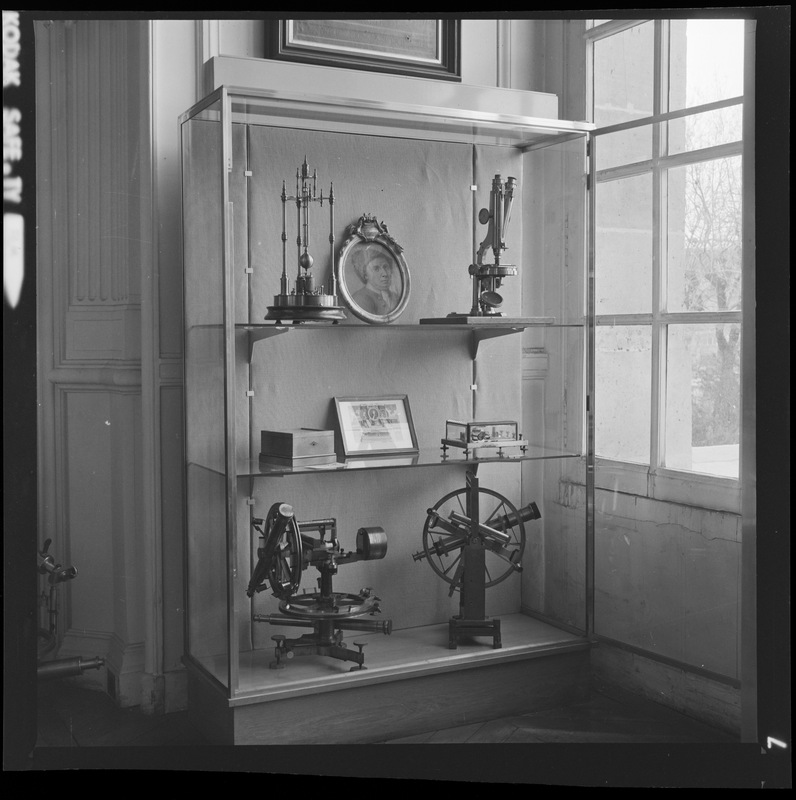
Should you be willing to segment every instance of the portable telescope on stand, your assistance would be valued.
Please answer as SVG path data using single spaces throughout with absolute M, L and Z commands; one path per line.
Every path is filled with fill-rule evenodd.
M 285 180 L 282 184 L 282 271 L 279 294 L 274 297 L 274 305 L 268 307 L 267 320 L 293 320 L 295 325 L 305 321 L 330 321 L 334 323 L 345 318 L 344 310 L 338 303 L 334 270 L 334 191 L 331 183 L 328 196 L 324 198 L 323 192 L 317 194 L 317 170 L 310 176 L 306 155 L 302 167 L 296 171 L 296 195 L 287 196 Z M 329 209 L 330 276 L 328 294 L 324 285 L 317 286 L 311 269 L 315 260 L 309 251 L 311 230 L 310 219 L 311 204 L 316 202 L 322 207 L 325 199 Z M 287 228 L 286 210 L 288 201 L 295 201 L 297 216 L 297 274 L 294 288 L 289 288 L 286 266 Z

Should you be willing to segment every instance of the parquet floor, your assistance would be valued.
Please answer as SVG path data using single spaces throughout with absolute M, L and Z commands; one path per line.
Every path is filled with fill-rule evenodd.
M 655 743 L 679 744 L 730 743 L 737 741 L 733 737 L 656 703 L 625 693 L 594 691 L 587 701 L 552 709 L 464 725 L 381 742 L 388 745 L 427 745 L 562 743 Z M 103 692 L 89 689 L 66 680 L 41 683 L 38 688 L 37 741 L 33 762 L 37 753 L 45 760 L 49 748 L 73 753 L 77 748 L 161 748 L 202 747 L 209 744 L 198 730 L 193 727 L 186 711 L 156 716 L 142 714 L 139 708 L 120 708 Z
M 680 743 L 726 743 L 737 741 L 732 737 L 660 705 L 643 699 L 593 692 L 589 700 L 559 708 L 508 717 L 391 740 L 388 744 L 421 744 L 496 743 L 509 744 L 532 743 Z
M 760 747 L 740 744 L 738 738 L 703 724 L 662 705 L 625 692 L 595 686 L 587 700 L 532 713 L 519 714 L 363 745 L 267 746 L 219 747 L 209 743 L 184 711 L 162 715 L 146 715 L 138 708 L 119 708 L 104 692 L 86 687 L 77 680 L 64 679 L 38 683 L 37 742 L 30 756 L 10 769 L 29 771 L 74 771 L 121 770 L 126 774 L 177 771 L 184 773 L 261 773 L 292 791 L 306 786 L 310 791 L 367 791 L 368 785 L 402 780 L 405 789 L 427 782 L 554 785 L 595 787 L 757 788 L 774 785 L 770 774 L 772 755 L 760 755 Z M 15 731 L 5 728 L 6 742 Z

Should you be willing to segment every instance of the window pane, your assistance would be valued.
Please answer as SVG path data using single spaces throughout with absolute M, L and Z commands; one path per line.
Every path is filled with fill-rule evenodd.
M 600 326 L 596 329 L 595 384 L 595 449 L 598 457 L 648 464 L 650 458 L 651 332 L 648 326 L 622 326 L 614 327 Z
M 601 135 L 595 147 L 595 170 L 603 170 L 618 166 L 650 160 L 652 156 L 652 126 L 644 126 Z
M 651 311 L 652 241 L 652 175 L 645 175 L 599 183 L 595 193 L 596 222 L 595 241 L 595 286 L 597 314 L 647 313 Z
M 653 113 L 653 95 L 654 23 L 648 22 L 612 36 L 596 41 L 593 48 L 594 70 L 594 122 L 600 127 L 648 116 Z
M 669 95 L 670 111 L 697 105 L 737 97 L 743 94 L 744 23 L 742 19 L 732 20 L 710 19 L 671 20 Z
M 712 311 L 739 310 L 741 303 L 741 156 L 708 161 L 668 170 L 667 286 L 669 311 Z
M 684 118 L 672 120 L 668 124 L 669 143 L 668 150 L 670 154 L 674 154 L 741 141 L 742 137 L 742 105 L 737 105 L 702 113 L 690 115 Z
M 666 415 L 666 444 L 665 463 L 667 467 L 736 478 L 739 474 L 740 408 L 740 324 L 671 325 L 668 329 Z

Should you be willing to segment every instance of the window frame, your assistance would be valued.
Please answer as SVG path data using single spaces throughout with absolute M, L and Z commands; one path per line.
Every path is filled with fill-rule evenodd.
M 668 154 L 660 133 L 664 124 L 669 121 L 723 108 L 740 106 L 743 112 L 749 89 L 744 86 L 744 95 L 670 111 L 666 110 L 670 20 L 614 20 L 585 29 L 588 121 L 594 121 L 594 43 L 639 25 L 654 24 L 653 115 L 595 129 L 590 136 L 589 161 L 589 185 L 591 192 L 589 235 L 589 274 L 594 275 L 596 227 L 595 208 L 599 200 L 598 184 L 617 179 L 652 174 L 653 198 L 652 311 L 647 313 L 597 315 L 592 291 L 588 300 L 589 317 L 594 320 L 591 348 L 591 373 L 589 377 L 589 395 L 594 398 L 593 411 L 599 407 L 599 397 L 594 396 L 595 385 L 594 362 L 596 328 L 603 326 L 647 325 L 651 332 L 651 381 L 650 464 L 644 464 L 601 457 L 593 450 L 595 488 L 621 491 L 646 497 L 740 514 L 743 435 L 739 435 L 739 478 L 720 476 L 663 466 L 665 451 L 666 355 L 668 325 L 685 324 L 738 323 L 743 337 L 742 311 L 672 312 L 665 310 L 667 266 L 666 237 L 666 179 L 670 169 L 727 157 L 744 157 L 744 135 L 740 140 L 691 151 Z M 652 158 L 597 171 L 595 167 L 600 135 L 652 125 Z M 743 185 L 742 203 L 747 203 L 750 187 Z M 743 408 L 739 412 L 739 425 L 743 419 Z M 593 424 L 589 432 L 594 446 Z

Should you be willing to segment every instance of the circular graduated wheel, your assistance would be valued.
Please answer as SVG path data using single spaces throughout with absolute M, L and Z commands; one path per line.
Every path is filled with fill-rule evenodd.
M 521 515 L 509 500 L 495 491 L 478 487 L 478 530 L 474 535 L 472 519 L 468 504 L 470 489 L 464 488 L 450 492 L 429 509 L 422 535 L 424 554 L 435 573 L 458 590 L 462 589 L 463 549 L 473 535 L 479 538 L 485 549 L 485 587 L 489 588 L 503 581 L 513 572 L 521 569 L 521 560 L 525 547 L 525 530 Z
M 294 594 L 299 588 L 303 565 L 302 558 L 302 546 L 299 525 L 292 512 L 292 508 L 281 503 L 274 503 L 270 509 L 264 523 L 264 543 L 263 550 L 268 560 L 267 575 L 271 589 L 276 596 L 280 598 Z
M 364 591 L 359 594 L 339 593 L 335 592 L 328 596 L 324 596 L 319 593 L 297 595 L 292 597 L 285 598 L 280 604 L 280 611 L 285 615 L 297 617 L 301 619 L 313 619 L 317 620 L 326 619 L 346 619 L 364 615 L 378 609 L 378 599 Z

